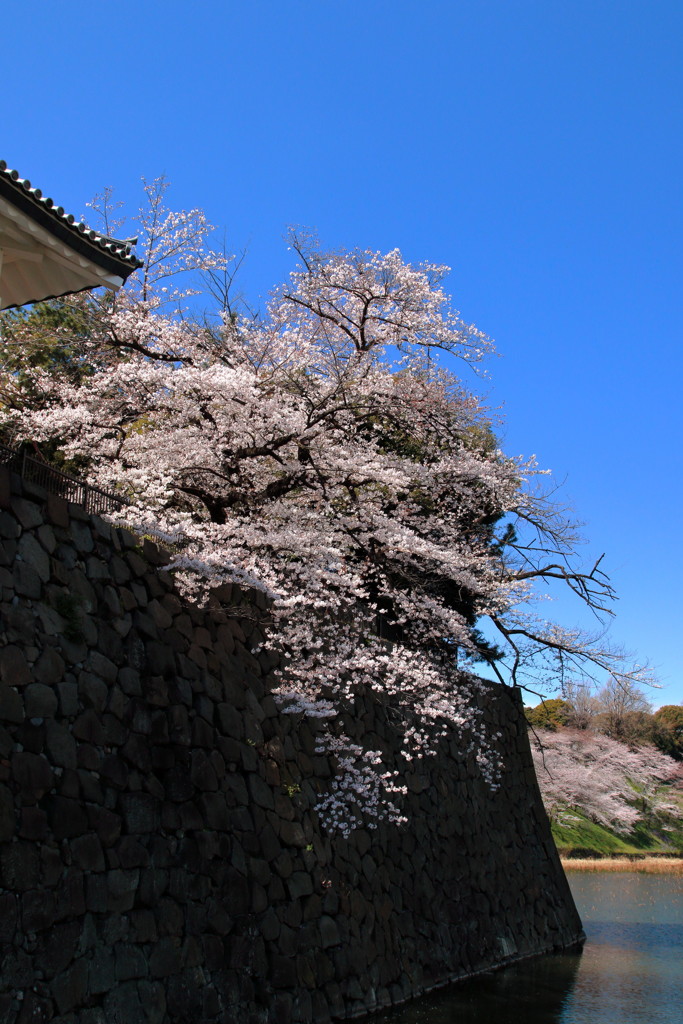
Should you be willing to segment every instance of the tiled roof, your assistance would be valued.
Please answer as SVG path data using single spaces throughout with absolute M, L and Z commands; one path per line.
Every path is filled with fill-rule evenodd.
M 44 196 L 39 188 L 35 188 L 28 179 L 22 179 L 17 171 L 9 168 L 4 160 L 0 160 L 0 194 L 13 203 L 61 240 L 106 269 L 111 269 L 125 279 L 133 271 L 143 265 L 131 250 L 137 239 L 121 240 L 109 237 L 90 228 L 82 221 L 77 221 L 73 215 L 67 213 L 49 197 Z

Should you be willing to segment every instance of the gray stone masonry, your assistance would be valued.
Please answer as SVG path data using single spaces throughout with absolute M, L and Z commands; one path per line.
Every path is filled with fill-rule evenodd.
M 254 654 L 268 610 L 262 595 L 228 586 L 203 610 L 183 601 L 158 549 L 0 470 L 0 677 L 0 1024 L 58 1021 L 68 1024 L 316 1024 L 362 1016 L 446 983 L 516 959 L 568 947 L 582 939 L 581 927 L 553 845 L 534 776 L 519 697 L 493 684 L 484 692 L 484 718 L 492 734 L 499 732 L 505 766 L 501 789 L 493 793 L 482 783 L 474 759 L 461 753 L 455 735 L 407 775 L 406 825 L 356 831 L 347 840 L 328 836 L 321 828 L 313 806 L 331 783 L 335 766 L 315 752 L 316 721 L 279 713 L 270 692 L 273 655 Z M 375 696 L 360 695 L 344 723 L 353 739 L 400 767 L 401 736 Z

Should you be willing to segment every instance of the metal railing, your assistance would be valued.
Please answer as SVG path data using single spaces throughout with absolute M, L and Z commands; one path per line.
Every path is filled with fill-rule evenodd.
M 89 484 L 84 480 L 67 474 L 46 462 L 28 455 L 25 451 L 0 443 L 0 465 L 6 465 L 25 480 L 43 488 L 50 493 L 58 495 L 73 503 L 81 505 L 90 514 L 100 514 L 120 509 L 131 502 L 114 492 Z

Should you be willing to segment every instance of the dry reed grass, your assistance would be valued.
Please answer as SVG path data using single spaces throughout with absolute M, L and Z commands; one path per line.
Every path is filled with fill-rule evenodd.
M 683 875 L 683 857 L 647 857 L 639 858 L 619 857 L 617 858 L 596 858 L 566 859 L 562 858 L 561 862 L 565 871 L 602 872 L 623 872 L 628 871 L 648 873 Z

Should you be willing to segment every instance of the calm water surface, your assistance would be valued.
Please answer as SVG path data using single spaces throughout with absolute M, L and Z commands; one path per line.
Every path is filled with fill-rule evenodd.
M 631 873 L 595 874 L 569 873 L 569 880 L 588 939 L 582 953 L 549 956 L 491 973 L 420 1000 L 378 1018 L 383 1024 L 573 1024 L 681 1024 L 683 1020 L 683 877 Z

